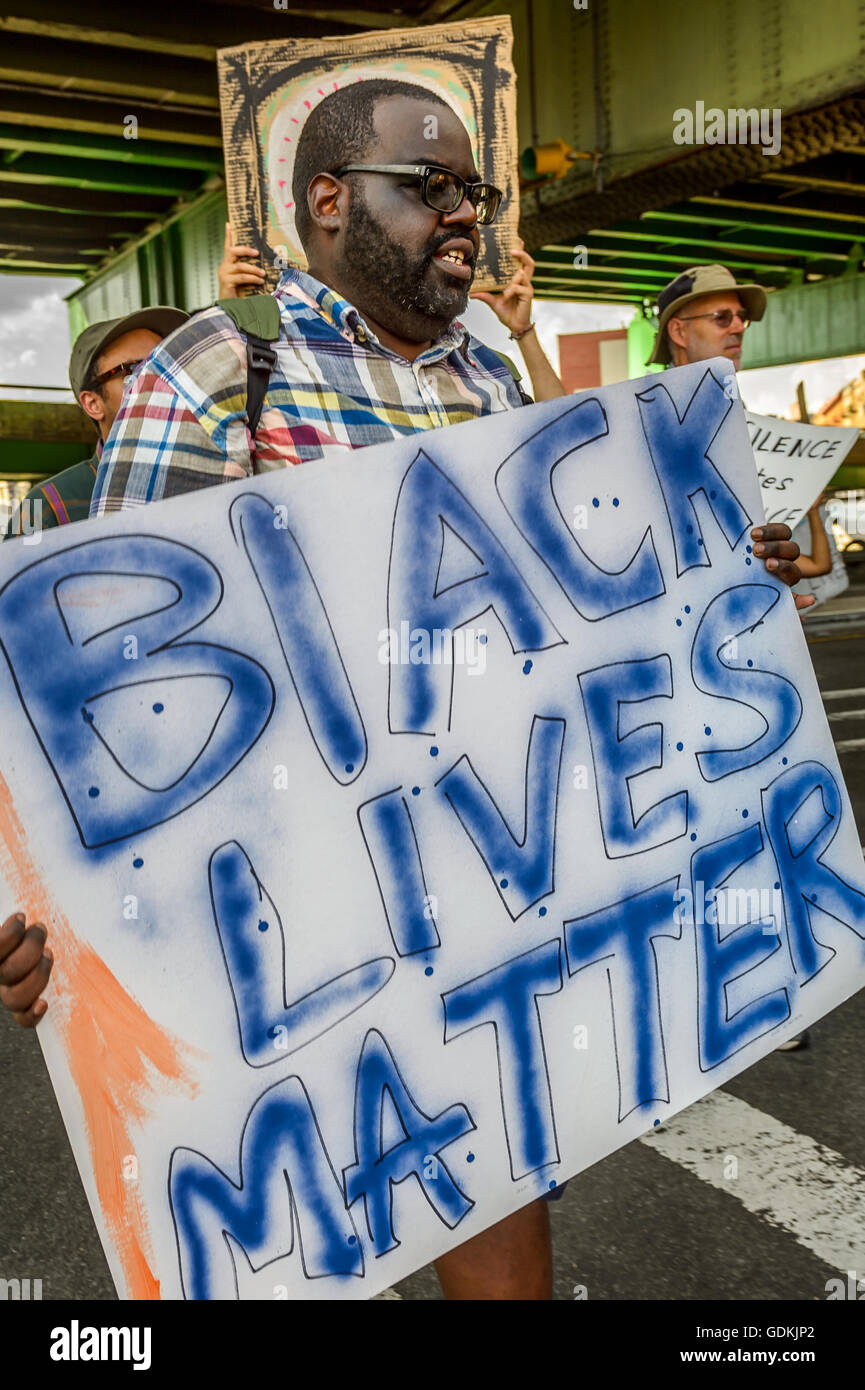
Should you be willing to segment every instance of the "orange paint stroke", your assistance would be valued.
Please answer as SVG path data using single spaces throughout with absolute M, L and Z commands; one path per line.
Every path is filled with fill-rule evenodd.
M 39 919 L 48 928 L 55 961 L 51 985 L 52 1018 L 64 1042 L 67 1061 L 83 1107 L 94 1177 L 103 1217 L 124 1272 L 130 1299 L 159 1299 L 160 1286 L 151 1269 L 152 1249 L 146 1216 L 136 1183 L 123 1180 L 122 1159 L 134 1153 L 131 1125 L 142 1126 L 150 1110 L 149 1100 L 160 1085 L 157 1076 L 191 1096 L 198 1090 L 187 1065 L 193 1050 L 161 1029 L 121 985 L 92 947 L 78 938 L 41 883 L 7 784 L 0 774 L 0 868 L 15 894 L 16 908 L 26 912 L 28 923 Z

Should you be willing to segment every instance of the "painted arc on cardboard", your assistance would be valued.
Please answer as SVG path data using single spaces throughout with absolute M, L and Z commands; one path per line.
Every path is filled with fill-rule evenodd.
M 122 1297 L 340 1299 L 369 1297 L 610 1153 L 745 1068 L 865 984 L 865 875 L 858 835 L 792 599 L 749 550 L 762 501 L 730 364 L 716 360 L 170 501 L 0 548 L 0 708 L 6 733 L 0 758 L 0 907 L 45 918 L 57 958 L 40 1040 L 113 1276 Z
M 515 68 L 512 61 L 512 24 L 508 14 L 403 29 L 377 30 L 335 37 L 269 40 L 219 50 L 217 57 L 228 205 L 236 242 L 257 246 L 270 289 L 288 264 L 305 269 L 308 261 L 296 229 L 293 181 L 295 151 L 308 114 L 335 90 L 360 81 L 381 79 L 406 83 L 450 106 L 468 133 L 479 174 L 502 190 L 503 201 L 495 223 L 479 228 L 480 246 L 473 286 L 479 290 L 501 289 L 510 281 L 513 263 L 509 254 L 518 237 L 519 203 Z M 433 147 L 424 143 L 436 138 L 435 108 L 432 104 L 411 144 L 413 161 Z

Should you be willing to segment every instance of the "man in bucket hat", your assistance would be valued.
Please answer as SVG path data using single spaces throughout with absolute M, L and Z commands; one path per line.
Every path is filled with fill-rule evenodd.
M 720 264 L 689 268 L 664 288 L 658 296 L 659 326 L 652 353 L 646 365 L 654 363 L 677 366 L 724 355 L 732 362 L 736 370 L 740 368 L 743 335 L 750 322 L 761 320 L 766 310 L 767 296 L 763 288 L 755 284 L 738 284 L 731 272 Z

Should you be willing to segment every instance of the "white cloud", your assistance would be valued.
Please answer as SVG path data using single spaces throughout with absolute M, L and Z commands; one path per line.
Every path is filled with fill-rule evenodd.
M 757 413 L 789 417 L 791 405 L 796 401 L 796 386 L 799 381 L 803 381 L 809 414 L 817 413 L 842 387 L 865 369 L 865 355 L 786 364 L 782 366 L 742 371 L 738 374 L 740 390 L 747 407 Z
M 68 386 L 68 363 L 71 348 L 68 309 L 63 297 L 82 283 L 78 279 L 40 276 L 0 275 L 0 381 L 13 384 L 19 382 L 29 386 Z M 3 398 L 44 399 L 37 392 L 3 389 L 0 394 Z M 71 398 L 52 391 L 50 399 L 57 401 Z

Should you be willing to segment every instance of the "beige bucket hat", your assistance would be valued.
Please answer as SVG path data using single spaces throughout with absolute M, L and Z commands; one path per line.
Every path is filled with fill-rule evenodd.
M 766 290 L 756 284 L 738 284 L 730 271 L 721 265 L 713 264 L 689 268 L 665 287 L 658 296 L 659 325 L 652 352 L 647 363 L 669 364 L 672 359 L 665 330 L 668 322 L 689 301 L 707 294 L 730 292 L 738 294 L 752 321 L 758 321 L 763 317 L 767 302 Z

